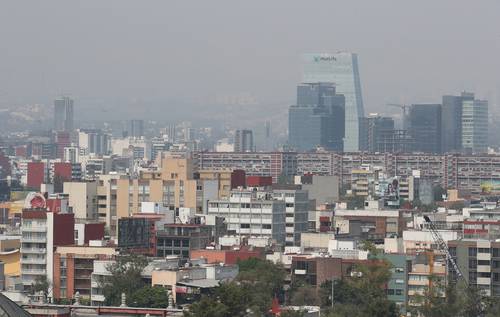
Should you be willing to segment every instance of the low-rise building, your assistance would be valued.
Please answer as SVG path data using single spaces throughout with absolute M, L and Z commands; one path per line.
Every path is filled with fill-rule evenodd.
M 94 267 L 94 260 L 112 260 L 117 253 L 113 247 L 72 246 L 58 246 L 54 253 L 54 265 L 53 269 L 54 275 L 54 279 L 52 284 L 54 299 L 72 299 L 77 291 L 82 298 L 90 299 L 91 291 L 91 277 Z
M 156 228 L 156 248 L 157 256 L 161 257 L 172 256 L 179 256 L 183 258 L 189 258 L 191 250 L 205 249 L 213 240 L 214 238 L 212 233 L 213 227 L 211 226 L 199 224 L 191 224 L 176 223 L 172 224 L 163 224 L 163 226 Z

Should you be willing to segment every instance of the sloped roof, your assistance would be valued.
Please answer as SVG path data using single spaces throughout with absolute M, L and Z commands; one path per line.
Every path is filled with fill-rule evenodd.
M 4 295 L 0 293 L 0 317 L 31 317 L 31 315 L 19 306 Z

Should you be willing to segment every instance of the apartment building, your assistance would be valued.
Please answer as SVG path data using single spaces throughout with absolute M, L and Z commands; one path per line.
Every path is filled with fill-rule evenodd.
M 206 212 L 207 201 L 210 199 L 216 199 L 220 191 L 225 191 L 224 186 L 228 186 L 225 181 L 221 182 L 220 179 L 200 179 L 200 175 L 195 172 L 192 160 L 183 158 L 163 158 L 160 172 L 144 172 L 140 174 L 138 178 L 123 177 L 117 180 L 117 218 L 126 217 L 140 212 L 140 207 L 142 202 L 150 202 L 161 203 L 169 209 L 178 211 L 179 208 L 191 208 L 199 212 Z
M 75 216 L 76 219 L 91 220 L 98 220 L 97 200 L 97 187 L 98 183 L 95 181 L 90 182 L 64 182 L 63 189 L 64 194 L 68 199 L 68 204 L 71 211 Z
M 97 181 L 97 205 L 98 221 L 105 223 L 105 226 L 110 236 L 116 237 L 117 233 L 117 181 L 121 178 L 119 174 L 100 175 Z
M 54 256 L 53 250 L 55 246 L 70 245 L 74 244 L 74 214 L 68 214 L 47 212 L 43 209 L 25 209 L 22 213 L 22 218 L 21 231 L 22 235 L 21 242 L 21 271 L 22 281 L 25 290 L 29 290 L 37 278 L 42 278 L 46 277 L 50 284 L 55 280 L 53 274 Z M 53 296 L 51 288 L 49 291 L 49 297 Z
M 209 226 L 200 224 L 185 224 L 178 223 L 174 224 L 165 224 L 157 229 L 156 234 L 156 256 L 163 257 L 175 255 L 184 258 L 189 258 L 191 250 L 205 249 L 213 240 L 213 228 Z
M 381 257 L 385 259 L 391 264 L 390 272 L 391 270 L 391 276 L 387 284 L 387 288 L 386 292 L 389 300 L 395 302 L 401 313 L 404 314 L 406 313 L 407 304 L 408 300 L 408 273 L 411 271 L 412 267 L 411 257 L 404 254 L 385 254 Z
M 234 169 L 243 169 L 249 175 L 272 176 L 275 183 L 280 176 L 287 176 L 311 174 L 319 175 L 338 176 L 342 184 L 348 184 L 352 182 L 352 171 L 359 169 L 364 165 L 369 165 L 381 167 L 383 172 L 390 177 L 399 176 L 405 179 L 416 174 L 434 184 L 441 184 L 443 187 L 469 191 L 473 193 L 481 193 L 481 184 L 500 181 L 500 155 L 486 154 L 473 155 L 457 154 L 394 153 L 369 153 L 365 152 L 351 153 L 320 152 L 314 153 L 270 152 L 251 152 L 245 153 L 199 152 L 194 154 L 198 163 L 198 168 L 221 169 L 229 168 Z
M 408 306 L 417 306 L 422 305 L 422 298 L 424 298 L 427 291 L 431 287 L 435 287 L 438 289 L 444 287 L 446 282 L 446 275 L 447 271 L 444 257 L 435 253 L 432 251 L 428 251 L 418 254 L 412 261 L 411 268 L 408 272 Z M 440 294 L 444 297 L 444 293 Z
M 303 281 L 319 289 L 321 285 L 325 282 L 338 279 L 342 279 L 342 258 L 324 257 L 308 255 L 304 255 L 302 256 L 293 256 L 292 258 L 291 271 L 292 281 Z
M 208 208 L 208 215 L 218 216 L 225 219 L 227 226 L 227 230 L 229 234 L 251 237 L 265 237 L 274 239 L 278 244 L 285 245 L 286 239 L 286 204 L 284 200 L 274 200 L 272 192 L 244 190 L 236 190 L 231 192 L 231 197 L 227 200 L 210 200 Z M 307 225 L 307 216 L 305 220 Z
M 85 246 L 58 246 L 54 252 L 54 262 L 53 272 L 54 276 L 52 288 L 53 288 L 53 294 L 55 299 L 66 299 L 70 300 L 74 298 L 74 294 L 78 292 L 82 298 L 90 299 L 91 291 L 91 277 L 94 267 L 94 260 L 112 260 L 117 253 L 113 247 Z
M 366 239 L 375 240 L 382 240 L 387 237 L 396 236 L 401 236 L 406 224 L 403 215 L 403 211 L 393 210 L 346 210 L 340 209 L 335 211 L 334 216 L 334 228 L 339 231 L 337 233 L 350 236 L 358 236 Z
M 292 245 L 299 246 L 301 239 L 301 233 L 308 231 L 308 215 L 310 204 L 307 191 L 296 189 L 273 189 L 272 194 L 273 199 L 285 202 L 285 210 L 286 216 L 285 221 L 286 243 L 287 247 Z
M 232 191 L 229 200 L 213 200 L 209 202 L 208 209 L 208 215 L 218 216 L 225 219 L 228 233 L 241 236 L 254 237 L 265 237 L 274 239 L 278 243 L 284 246 L 286 239 L 286 205 L 285 201 L 278 200 L 274 200 L 271 192 L 264 192 L 245 190 L 240 190 L 236 191 Z
M 464 277 L 469 284 L 484 292 L 485 295 L 492 296 L 500 296 L 500 242 L 494 241 L 474 239 L 461 239 L 463 240 L 448 241 L 448 245 L 452 256 L 461 270 Z M 456 276 L 449 266 L 450 279 L 456 279 Z

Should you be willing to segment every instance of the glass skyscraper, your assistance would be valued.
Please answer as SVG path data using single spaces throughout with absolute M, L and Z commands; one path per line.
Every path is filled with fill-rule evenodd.
M 462 103 L 462 147 L 466 152 L 481 153 L 487 152 L 488 146 L 488 102 L 485 100 L 476 100 L 473 94 L 462 93 L 463 102 Z M 463 98 L 468 95 L 469 98 Z
M 307 151 L 314 150 L 321 147 L 327 150 L 338 151 L 342 151 L 345 132 L 344 122 L 345 122 L 345 97 L 336 93 L 335 86 L 331 83 L 315 83 L 313 84 L 302 84 L 297 87 L 297 104 L 290 107 L 289 112 L 289 144 L 295 149 L 299 151 Z
M 64 131 L 69 132 L 73 131 L 74 125 L 74 120 L 73 116 L 74 108 L 74 102 L 71 98 L 67 97 L 62 97 L 54 100 L 54 127 L 55 131 Z
M 459 96 L 453 96 L 447 95 L 443 97 L 442 124 L 442 142 L 443 152 L 457 152 L 461 151 L 477 153 L 487 152 L 488 140 L 488 102 L 485 100 L 476 100 L 474 93 L 464 92 Z
M 341 52 L 333 54 L 303 54 L 303 83 L 309 83 L 330 82 L 336 84 L 336 92 L 345 96 L 345 128 L 344 151 L 358 151 L 360 148 L 360 122 L 364 115 L 364 110 L 358 64 L 357 54 L 345 52 Z

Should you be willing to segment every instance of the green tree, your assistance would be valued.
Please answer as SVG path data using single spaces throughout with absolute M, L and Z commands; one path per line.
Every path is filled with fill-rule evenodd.
M 184 316 L 196 317 L 201 316 L 208 316 L 206 311 L 210 312 L 209 316 L 226 317 L 231 317 L 246 316 L 249 311 L 259 312 L 259 316 L 263 312 L 256 301 L 256 291 L 250 287 L 241 284 L 237 282 L 230 282 L 228 283 L 224 283 L 214 290 L 212 294 L 208 296 L 204 296 L 202 300 L 190 306 L 188 313 Z
M 237 279 L 239 281 L 243 284 L 248 284 L 252 285 L 256 288 L 261 287 L 261 289 L 255 289 L 259 292 L 264 292 L 268 294 L 271 301 L 274 296 L 282 293 L 286 272 L 281 265 L 277 265 L 269 261 L 256 258 L 251 258 L 249 259 L 238 262 L 239 272 Z
M 186 316 L 208 316 L 202 306 L 205 305 L 212 305 L 209 310 L 210 316 L 232 317 L 233 316 L 262 316 L 266 315 L 271 307 L 273 298 L 282 292 L 286 272 L 282 266 L 273 264 L 272 262 L 255 258 L 251 258 L 246 260 L 238 262 L 239 268 L 239 273 L 235 281 L 222 284 L 209 295 L 195 305 L 191 306 Z
M 376 248 L 376 246 L 372 241 L 364 240 L 362 241 L 361 242 L 359 248 L 361 250 L 367 251 L 369 252 L 369 256 L 374 258 L 378 256 L 380 254 L 380 250 Z
M 326 316 L 333 317 L 350 317 L 354 316 L 367 317 L 394 317 L 398 316 L 397 307 L 393 302 L 389 301 L 383 287 L 389 282 L 390 274 L 390 264 L 382 260 L 373 260 L 371 264 L 355 266 L 353 270 L 356 273 L 351 277 L 336 281 L 334 285 L 333 309 L 331 309 L 331 281 L 321 284 L 320 295 L 321 303 L 325 310 Z
M 438 185 L 434 187 L 433 190 L 434 201 L 443 201 L 443 195 L 446 195 L 447 193 L 446 189 L 445 189 L 440 185 Z
M 305 284 L 299 287 L 291 294 L 291 298 L 290 303 L 294 306 L 315 306 L 319 304 L 320 300 L 317 294 L 315 287 L 310 285 Z
M 365 197 L 361 196 L 353 195 L 351 196 L 347 196 L 346 198 L 347 208 L 350 209 L 364 209 L 365 203 Z
M 227 306 L 220 302 L 215 298 L 210 297 L 206 296 L 203 296 L 200 301 L 198 301 L 189 306 L 189 310 L 184 312 L 184 317 L 223 317 L 230 316 L 228 312 L 229 310 Z
M 107 267 L 110 276 L 105 277 L 100 283 L 103 290 L 103 294 L 105 297 L 105 303 L 109 306 L 118 306 L 121 302 L 121 294 L 125 293 L 128 305 L 130 305 L 130 300 L 133 293 L 147 285 L 143 280 L 141 274 L 148 262 L 146 258 L 138 255 L 122 255 L 117 257 L 116 261 Z
M 164 287 L 158 286 L 150 287 L 152 286 L 146 286 L 132 293 L 130 300 L 130 306 L 135 307 L 167 308 L 168 306 L 168 301 L 169 297 L 168 292 Z
M 42 292 L 45 297 L 47 296 L 49 292 L 50 284 L 47 278 L 48 277 L 44 275 L 42 276 L 37 276 L 35 279 L 34 283 L 32 284 L 32 288 L 33 294 L 36 294 Z
M 464 283 L 451 283 L 445 286 L 443 280 L 431 277 L 433 286 L 431 290 L 427 289 L 422 295 L 414 297 L 417 304 L 410 308 L 410 312 L 417 315 L 427 317 L 471 317 L 484 316 L 487 305 L 487 298 L 483 296 L 477 288 L 465 285 Z

